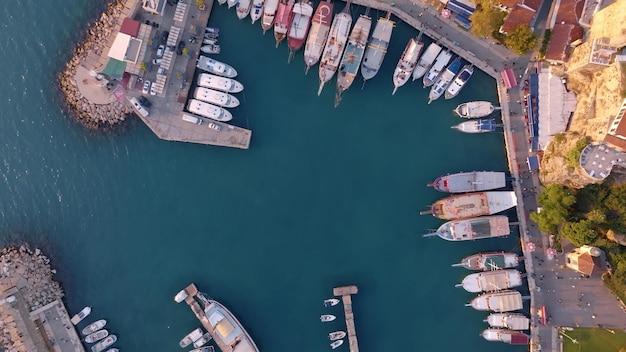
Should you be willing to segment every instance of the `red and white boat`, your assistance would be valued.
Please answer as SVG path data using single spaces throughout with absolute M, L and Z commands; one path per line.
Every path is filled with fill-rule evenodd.
M 276 41 L 276 47 L 278 47 L 281 41 L 286 37 L 290 24 L 292 17 L 292 11 L 294 3 L 293 0 L 281 0 L 279 4 L 274 24 L 274 33 Z
M 288 34 L 288 45 L 290 52 L 288 62 L 290 62 L 295 52 L 301 49 L 304 44 L 305 40 L 310 24 L 313 11 L 311 4 L 308 0 L 301 0 L 295 4 L 292 10 L 292 18 L 290 28 Z
M 318 63 L 324 48 L 330 29 L 333 13 L 333 3 L 321 0 L 312 18 L 311 26 L 306 43 L 304 51 L 304 59 L 306 66 L 306 74 L 312 66 Z
M 279 0 L 266 0 L 264 6 L 263 10 L 263 14 L 261 22 L 261 25 L 263 29 L 263 34 L 273 26 L 279 2 Z

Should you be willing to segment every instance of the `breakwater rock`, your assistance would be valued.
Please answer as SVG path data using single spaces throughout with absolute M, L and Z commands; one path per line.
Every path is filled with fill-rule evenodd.
M 76 81 L 77 68 L 89 57 L 99 57 L 106 54 L 106 44 L 113 32 L 112 28 L 123 20 L 121 14 L 126 1 L 122 0 L 112 0 L 108 5 L 106 11 L 90 25 L 90 29 L 85 34 L 85 39 L 77 45 L 72 57 L 58 77 L 59 86 L 68 112 L 80 123 L 90 129 L 99 129 L 108 128 L 123 122 L 132 111 L 129 107 L 117 100 L 108 104 L 95 104 L 87 100 L 78 89 Z
M 0 289 L 2 292 L 14 287 L 18 289 L 22 295 L 28 308 L 32 311 L 63 297 L 64 293 L 59 283 L 53 280 L 53 276 L 56 272 L 50 265 L 50 260 L 37 249 L 33 252 L 27 245 L 23 245 L 18 248 L 14 247 L 4 248 L 0 250 Z

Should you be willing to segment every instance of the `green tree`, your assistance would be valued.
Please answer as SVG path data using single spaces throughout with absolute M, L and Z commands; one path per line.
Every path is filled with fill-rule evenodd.
M 575 168 L 579 163 L 580 156 L 582 151 L 588 144 L 587 139 L 584 137 L 577 141 L 575 145 L 571 150 L 567 152 L 566 157 L 567 162 L 570 167 Z
M 572 211 L 572 207 L 576 202 L 576 195 L 568 188 L 559 184 L 554 184 L 546 187 L 537 199 L 542 208 L 542 212 L 532 212 L 529 217 L 537 223 L 541 231 L 554 234 L 558 233 L 559 227 L 566 222 L 571 217 Z
M 519 25 L 512 31 L 506 36 L 505 43 L 508 48 L 512 50 L 519 55 L 522 55 L 534 49 L 537 41 L 537 37 L 533 34 L 530 28 L 526 25 Z
M 478 37 L 492 37 L 494 33 L 503 25 L 506 13 L 495 7 L 493 1 L 485 0 L 477 1 L 477 7 L 473 14 L 469 18 L 471 22 L 471 33 Z
M 190 52 L 188 48 L 187 49 L 186 47 L 182 49 L 182 54 L 186 56 L 189 55 Z
M 560 229 L 561 235 L 571 241 L 574 245 L 579 246 L 590 244 L 597 239 L 598 235 L 593 226 L 593 222 L 590 220 L 581 220 L 583 221 L 565 223 Z

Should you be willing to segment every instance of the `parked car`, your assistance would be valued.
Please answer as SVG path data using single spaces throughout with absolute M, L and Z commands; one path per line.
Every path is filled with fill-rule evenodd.
M 154 65 L 160 65 L 162 63 L 162 59 L 161 58 L 157 58 L 153 60 L 152 63 Z
M 130 99 L 131 104 L 132 104 L 138 113 L 139 114 L 144 117 L 146 117 L 149 115 L 149 111 L 143 106 L 139 102 L 136 98 L 135 99 L 134 97 Z
M 151 86 L 151 81 L 147 80 L 145 80 L 143 86 L 142 93 L 145 94 L 149 94 L 149 93 Z
M 157 73 L 163 75 L 167 72 L 166 71 L 165 68 L 161 67 L 159 67 Z
M 150 89 L 150 95 L 154 95 L 153 96 L 157 95 L 157 93 L 155 85 L 152 85 Z
M 165 47 L 164 45 L 159 45 L 156 53 L 157 57 L 160 58 L 162 57 L 164 53 Z
M 160 43 L 165 44 L 167 41 L 168 35 L 169 37 L 169 33 L 168 31 L 164 31 L 162 33 L 161 32 Z
M 137 98 L 140 104 L 147 108 L 151 107 L 151 103 L 146 97 L 142 96 L 138 96 L 138 98 Z M 146 94 L 148 94 L 147 92 Z
M 208 127 L 216 131 L 220 131 L 221 130 L 221 126 L 218 125 L 214 123 L 210 122 L 208 125 Z
M 181 55 L 183 54 L 183 50 L 185 47 L 185 42 L 181 40 L 181 42 L 180 40 L 176 49 L 176 53 L 179 55 Z

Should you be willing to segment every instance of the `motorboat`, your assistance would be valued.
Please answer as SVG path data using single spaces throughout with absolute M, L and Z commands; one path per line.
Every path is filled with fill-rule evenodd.
M 333 341 L 337 340 L 342 339 L 346 336 L 346 332 L 342 331 L 335 331 L 328 334 L 330 340 Z
M 217 38 L 218 36 L 219 38 L 220 31 L 221 30 L 217 27 L 205 27 L 205 33 L 209 34 Z
M 193 342 L 194 349 L 195 348 L 199 348 L 203 346 L 207 343 L 212 340 L 212 337 L 209 332 L 208 332 L 203 335 L 197 340 Z
M 424 52 L 424 53 L 419 60 L 412 74 L 412 81 L 423 77 L 425 73 L 429 70 L 440 53 L 442 49 L 439 45 L 435 43 L 431 43 L 428 47 Z
M 462 63 L 460 57 L 454 60 L 439 76 L 436 82 L 432 87 L 430 91 L 429 96 L 428 104 L 437 99 L 445 92 L 447 88 L 458 73 L 460 71 Z
M 179 303 L 185 300 L 188 296 L 187 292 L 184 289 L 180 291 L 174 296 L 174 301 L 177 303 Z
M 463 287 L 466 291 L 474 293 L 483 292 L 496 291 L 516 287 L 522 285 L 522 273 L 514 269 L 508 269 L 504 270 L 497 270 L 468 274 L 462 281 L 462 283 L 456 285 L 456 287 Z
M 231 66 L 221 62 L 205 56 L 200 56 L 197 62 L 197 68 L 208 72 L 214 74 L 229 78 L 233 78 L 237 76 L 237 71 Z
M 335 349 L 342 345 L 344 342 L 344 340 L 342 339 L 338 340 L 336 340 L 331 343 L 330 345 L 332 349 Z
M 464 66 L 447 88 L 444 94 L 445 100 L 453 98 L 458 95 L 461 90 L 471 77 L 474 71 L 473 65 L 469 64 Z
M 327 307 L 335 306 L 340 303 L 340 300 L 336 298 L 332 298 L 324 300 L 324 306 Z
M 454 111 L 459 117 L 466 118 L 477 118 L 484 117 L 493 113 L 496 108 L 490 102 L 484 101 L 473 101 L 460 104 Z
M 336 319 L 336 316 L 328 314 L 324 315 L 322 315 L 320 316 L 320 320 L 323 322 L 328 322 L 332 321 Z
M 423 77 L 423 87 L 429 87 L 433 85 L 446 66 L 452 58 L 452 53 L 448 50 L 444 51 L 441 51 L 436 58 L 434 62 L 428 71 Z
M 497 126 L 494 119 L 477 119 L 475 120 L 466 121 L 451 127 L 465 133 L 480 133 L 491 132 L 495 131 Z
M 93 333 L 86 336 L 85 338 L 85 342 L 90 343 L 94 343 L 108 336 L 109 332 L 105 329 L 101 330 L 99 330 Z
M 101 329 L 105 326 L 107 321 L 103 319 L 101 319 L 89 325 L 82 330 L 82 334 L 84 335 L 88 335 L 93 333 Z
M 233 108 L 239 106 L 240 102 L 236 97 L 224 92 L 202 87 L 197 87 L 194 92 L 194 98 L 198 100 L 202 101 L 219 106 L 229 108 Z
M 208 38 L 204 38 L 203 40 L 203 44 L 209 45 L 213 45 L 217 44 L 218 40 L 219 39 Z
M 252 23 L 253 24 L 262 17 L 263 14 L 264 0 L 253 0 L 252 7 L 251 12 L 250 10 L 250 15 Z
M 109 336 L 102 340 L 97 343 L 91 347 L 92 352 L 100 352 L 102 351 L 113 344 L 117 341 L 117 336 L 115 335 L 109 335 Z
M 179 344 L 181 348 L 185 348 L 195 341 L 199 339 L 203 336 L 203 332 L 201 328 L 196 328 L 196 329 L 192 331 L 184 337 L 183 338 L 179 343 Z
M 76 325 L 88 316 L 91 312 L 91 307 L 87 306 L 89 307 L 84 307 L 78 314 L 74 315 L 71 319 L 71 321 L 73 325 Z
M 232 349 L 231 352 L 259 352 L 258 348 L 243 326 L 231 312 L 224 306 L 220 303 L 207 297 L 203 294 L 199 292 L 196 296 L 204 307 L 204 316 L 202 317 L 204 324 L 214 335 L 217 342 L 221 341 Z
M 201 73 L 198 77 L 198 85 L 202 87 L 209 88 L 230 93 L 236 93 L 241 92 L 244 88 L 242 84 L 235 80 L 230 78 L 221 77 L 216 75 L 205 73 Z
M 241 20 L 242 20 L 246 17 L 247 17 L 250 12 L 252 5 L 252 1 L 250 0 L 238 0 L 237 4 L 236 5 L 236 11 L 237 17 Z
M 530 319 L 524 315 L 519 313 L 492 313 L 484 321 L 488 323 L 491 327 L 498 328 L 504 328 L 514 330 L 528 330 L 530 325 Z
M 222 122 L 226 122 L 232 120 L 233 116 L 230 112 L 221 107 L 211 104 L 195 99 L 190 99 L 187 107 L 189 112 L 211 119 Z
M 218 54 L 221 52 L 221 48 L 220 45 L 214 44 L 206 44 L 208 45 L 203 45 L 200 49 L 203 53 L 208 54 Z

